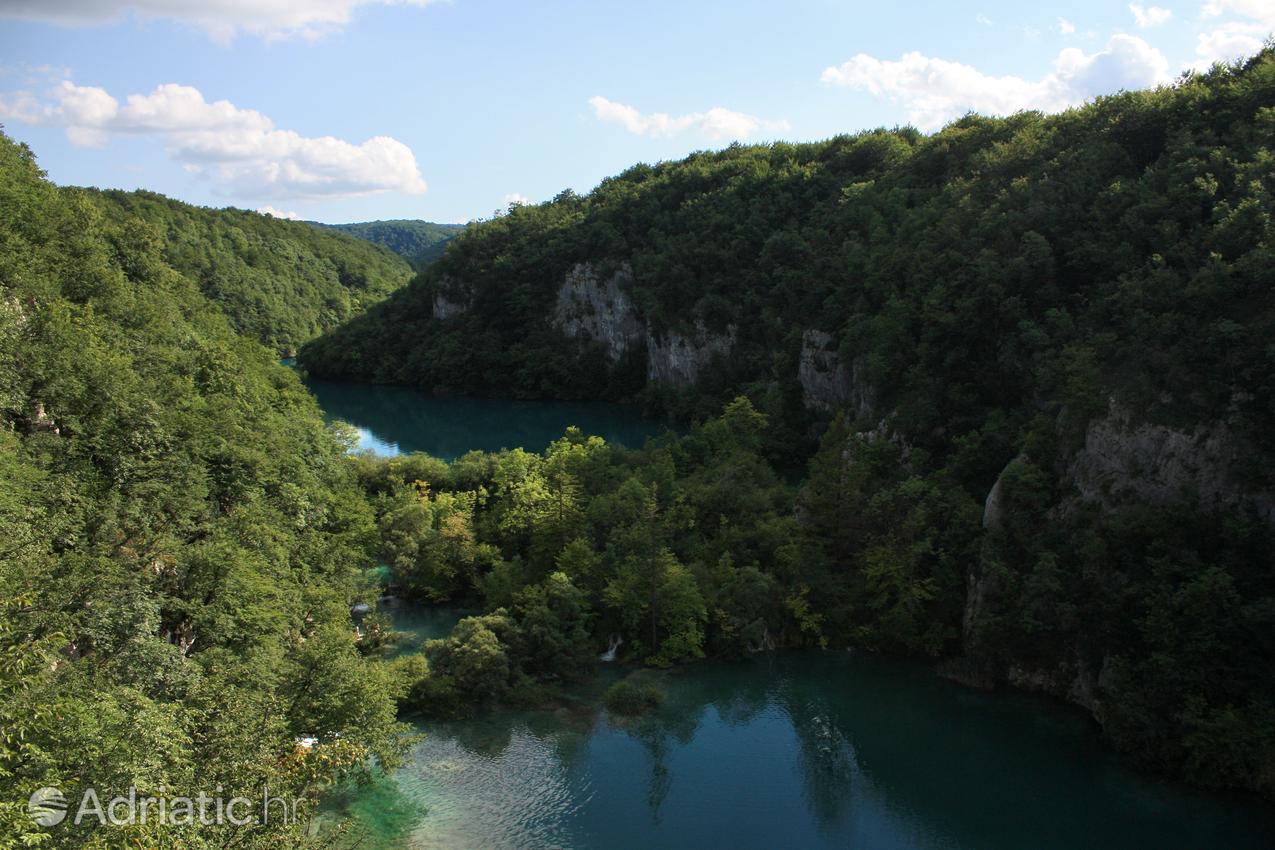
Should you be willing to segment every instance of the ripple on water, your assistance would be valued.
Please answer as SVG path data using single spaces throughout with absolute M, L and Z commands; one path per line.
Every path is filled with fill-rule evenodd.
M 572 847 L 572 815 L 593 796 L 587 781 L 575 781 L 564 771 L 552 739 L 536 736 L 523 726 L 513 730 L 506 745 L 496 755 L 464 746 L 460 741 L 440 735 L 427 737 L 414 752 L 410 765 L 397 775 L 403 791 L 423 804 L 427 812 L 418 827 L 411 832 L 407 845 L 412 848 L 477 848 Z

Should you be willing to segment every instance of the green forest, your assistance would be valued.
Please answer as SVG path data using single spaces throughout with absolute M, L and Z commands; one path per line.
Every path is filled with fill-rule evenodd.
M 828 642 L 942 659 L 945 673 L 974 684 L 1011 683 L 1077 701 L 1099 719 L 1109 739 L 1139 763 L 1209 785 L 1275 790 L 1275 564 L 1271 426 L 1275 420 L 1272 195 L 1275 185 L 1275 53 L 1269 50 L 1241 64 L 1183 77 L 1171 87 L 1113 95 L 1058 115 L 968 116 L 929 136 L 910 129 L 873 131 L 816 144 L 744 145 L 630 169 L 581 197 L 570 192 L 472 226 L 406 289 L 301 350 L 301 363 L 315 375 L 416 385 L 442 393 L 634 400 L 681 421 L 711 422 L 740 396 L 768 423 L 756 436 L 758 457 L 781 482 L 806 479 L 796 494 L 757 486 L 755 510 L 774 509 L 781 547 L 670 546 L 671 560 L 690 571 L 706 613 L 686 639 L 717 653 L 759 621 L 745 608 L 719 621 L 712 600 L 748 569 L 771 613 L 760 621 L 776 643 Z M 608 358 L 607 339 L 567 334 L 554 309 L 567 279 L 584 263 L 606 275 L 628 266 L 622 286 L 645 331 L 645 342 Z M 824 331 L 853 386 L 831 413 L 807 405 L 802 381 L 803 339 Z M 728 355 L 716 349 L 691 384 L 653 380 L 646 358 L 661 339 L 706 333 L 731 341 Z M 720 524 L 740 514 L 724 507 L 699 516 L 693 533 L 748 537 L 768 523 Z M 683 654 L 665 643 L 629 619 L 628 647 L 661 662 Z M 708 507 L 665 484 L 654 497 L 668 522 Z M 1149 446 L 1173 442 L 1198 469 L 1156 468 Z M 615 565 L 606 528 L 585 535 L 590 552 Z M 593 610 L 605 619 L 607 587 L 593 587 Z M 555 560 L 545 555 L 531 571 L 535 579 Z M 794 629 L 793 608 L 809 620 Z
M 111 221 L 136 221 L 149 226 L 137 238 L 150 238 L 166 265 L 196 283 L 204 295 L 221 309 L 236 330 L 282 353 L 291 354 L 306 341 L 362 312 L 408 282 L 412 275 L 412 266 L 390 251 L 338 231 L 236 209 L 215 210 L 186 204 L 146 191 L 131 192 L 85 190 Z
M 1275 420 L 1275 48 L 1248 61 L 1050 116 L 965 117 L 933 135 L 886 129 L 817 143 L 740 146 L 627 170 L 584 196 L 569 193 L 465 227 L 418 273 L 387 248 L 306 223 L 190 206 L 156 195 L 54 187 L 27 146 L 0 137 L 0 785 L 12 788 L 178 795 L 216 786 L 300 800 L 300 821 L 234 826 L 135 822 L 108 835 L 87 825 L 40 831 L 21 802 L 0 801 L 0 847 L 306 847 L 324 790 L 396 767 L 413 740 L 406 719 L 469 717 L 497 705 L 544 705 L 565 685 L 590 678 L 608 642 L 628 665 L 662 668 L 804 647 L 915 658 L 972 687 L 1035 689 L 1083 706 L 1130 762 L 1199 786 L 1275 795 L 1275 450 L 1267 434 Z M 278 361 L 295 348 L 311 375 L 418 386 L 440 393 L 629 401 L 676 421 L 681 431 L 627 449 L 571 428 L 544 451 L 471 452 L 455 460 L 352 453 L 354 429 L 325 420 L 297 373 Z M 608 339 L 567 333 L 555 314 L 565 279 L 583 264 L 618 281 L 644 332 L 614 357 Z M 397 635 L 376 602 L 388 588 L 413 600 L 482 609 L 418 652 L 390 656 Z M 661 380 L 649 357 L 672 337 L 724 339 L 690 381 Z M 841 394 L 812 400 L 811 331 L 832 341 L 823 361 Z M 631 684 L 607 696 L 617 714 L 645 711 L 660 698 Z M 358 846 L 329 823 L 330 846 Z M 1146 445 L 1177 447 L 1169 465 Z
M 465 225 L 455 224 L 442 224 L 412 219 L 397 219 L 343 224 L 315 224 L 319 227 L 336 230 L 382 246 L 405 258 L 417 269 L 423 268 L 442 256 L 449 240 L 464 229 Z

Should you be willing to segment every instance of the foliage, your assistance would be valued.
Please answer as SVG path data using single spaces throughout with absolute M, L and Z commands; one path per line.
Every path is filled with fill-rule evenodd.
M 454 224 L 441 224 L 412 219 L 400 220 L 384 220 L 333 225 L 314 223 L 318 227 L 333 229 L 384 247 L 407 260 L 417 269 L 422 269 L 442 256 L 449 240 L 463 230 L 466 225 Z
M 0 786 L 0 846 L 85 847 L 299 846 L 322 783 L 364 771 L 370 760 L 393 766 L 403 741 L 393 703 L 402 686 L 357 652 L 348 608 L 375 537 L 374 518 L 336 436 L 326 430 L 314 401 L 273 352 L 237 333 L 222 311 L 170 262 L 179 240 L 164 242 L 154 224 L 124 212 L 130 205 L 173 211 L 156 196 L 113 196 L 56 188 L 44 180 L 27 148 L 0 137 L 0 481 Z M 26 796 L 41 786 L 59 787 L 74 802 L 90 786 L 106 801 L 135 787 L 139 796 L 217 794 L 300 798 L 302 823 L 231 827 L 155 823 L 102 827 L 94 820 L 41 831 L 25 815 Z M 238 215 L 191 211 L 171 220 L 227 223 Z M 309 751 L 296 746 L 301 736 L 317 739 Z
M 605 694 L 604 701 L 608 710 L 614 715 L 625 717 L 633 717 L 657 708 L 663 701 L 664 695 L 658 688 L 651 684 L 636 683 L 626 679 L 612 685 Z
M 818 643 L 938 657 L 961 655 L 992 678 L 1024 680 L 1092 707 L 1115 743 L 1150 765 L 1209 783 L 1272 792 L 1274 678 L 1266 661 L 1273 598 L 1270 513 L 1216 506 L 1188 491 L 1166 505 L 1081 505 L 1069 469 L 1090 421 L 1117 405 L 1133 419 L 1191 434 L 1222 430 L 1248 468 L 1227 488 L 1266 506 L 1274 489 L 1275 355 L 1275 253 L 1275 47 L 1243 62 L 1185 75 L 1169 87 L 1116 94 L 1058 115 L 966 116 L 929 137 L 905 127 L 809 143 L 739 146 L 626 170 L 583 197 L 570 193 L 468 227 L 437 262 L 384 303 L 307 345 L 300 357 L 314 373 L 481 394 L 634 399 L 701 425 L 685 439 L 623 459 L 581 443 L 551 477 L 545 458 L 505 455 L 482 484 L 492 502 L 475 513 L 477 538 L 501 551 L 484 587 L 503 603 L 557 566 L 590 595 L 596 634 L 622 633 L 629 656 L 659 664 L 762 647 Z M 567 271 L 587 261 L 604 276 L 626 263 L 634 273 L 625 290 L 651 333 L 734 330 L 732 355 L 704 368 L 695 387 L 650 386 L 641 350 L 612 362 L 594 341 L 567 339 L 551 319 Z M 829 420 L 807 410 L 799 371 L 808 330 L 830 333 L 853 398 Z M 997 521 L 984 528 L 981 511 L 998 479 Z M 808 479 L 795 503 L 782 483 L 806 468 Z M 464 310 L 434 320 L 437 298 Z
M 130 192 L 84 190 L 110 220 L 124 222 L 112 239 L 119 251 L 145 246 L 161 256 L 165 264 L 199 284 L 199 289 L 228 316 L 234 329 L 290 356 L 302 343 L 357 315 L 407 283 L 413 272 L 408 263 L 386 250 L 340 232 L 233 208 L 217 210 L 193 206 L 147 191 Z

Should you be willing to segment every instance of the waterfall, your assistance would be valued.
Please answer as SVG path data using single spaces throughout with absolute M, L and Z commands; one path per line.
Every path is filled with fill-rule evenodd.
M 609 649 L 599 657 L 601 662 L 613 662 L 616 658 L 616 652 L 618 648 L 622 643 L 622 638 L 616 635 L 609 636 Z

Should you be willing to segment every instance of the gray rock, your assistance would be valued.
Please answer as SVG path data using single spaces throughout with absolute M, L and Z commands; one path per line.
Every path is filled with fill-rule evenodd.
M 660 339 L 648 333 L 647 342 L 648 364 L 647 375 L 650 382 L 670 384 L 676 386 L 691 386 L 697 381 L 700 371 L 716 356 L 729 356 L 735 342 L 736 328 L 730 325 L 726 334 L 714 334 L 707 329 L 702 320 L 697 319 L 692 333 L 688 337 L 675 332 L 668 332 Z
M 803 390 L 803 400 L 806 408 L 829 411 L 848 406 L 858 418 L 872 417 L 875 405 L 875 391 L 866 383 L 863 359 L 857 358 L 848 366 L 841 358 L 833 337 L 824 331 L 812 329 L 803 333 L 798 369 L 798 378 Z
M 1135 421 L 1131 412 L 1112 399 L 1107 416 L 1089 423 L 1083 448 L 1072 457 L 1066 471 L 1077 499 L 1112 509 L 1123 504 L 1138 503 L 1160 506 L 1186 502 L 1208 511 L 1238 509 L 1252 511 L 1267 524 L 1275 528 L 1275 491 L 1268 476 L 1255 487 L 1245 468 L 1250 453 L 1225 422 L 1218 420 L 1198 424 L 1190 433 L 1162 425 Z
M 582 263 L 572 267 L 558 291 L 552 322 L 568 336 L 577 339 L 593 340 L 603 344 L 611 361 L 618 362 L 627 351 L 640 344 L 645 334 L 645 325 L 624 289 L 634 281 L 631 267 L 625 262 L 606 281 L 601 280 L 592 263 Z
M 432 305 L 432 315 L 435 320 L 445 320 L 464 313 L 469 309 L 469 299 L 464 286 L 460 282 L 448 275 L 443 275 L 436 287 Z

